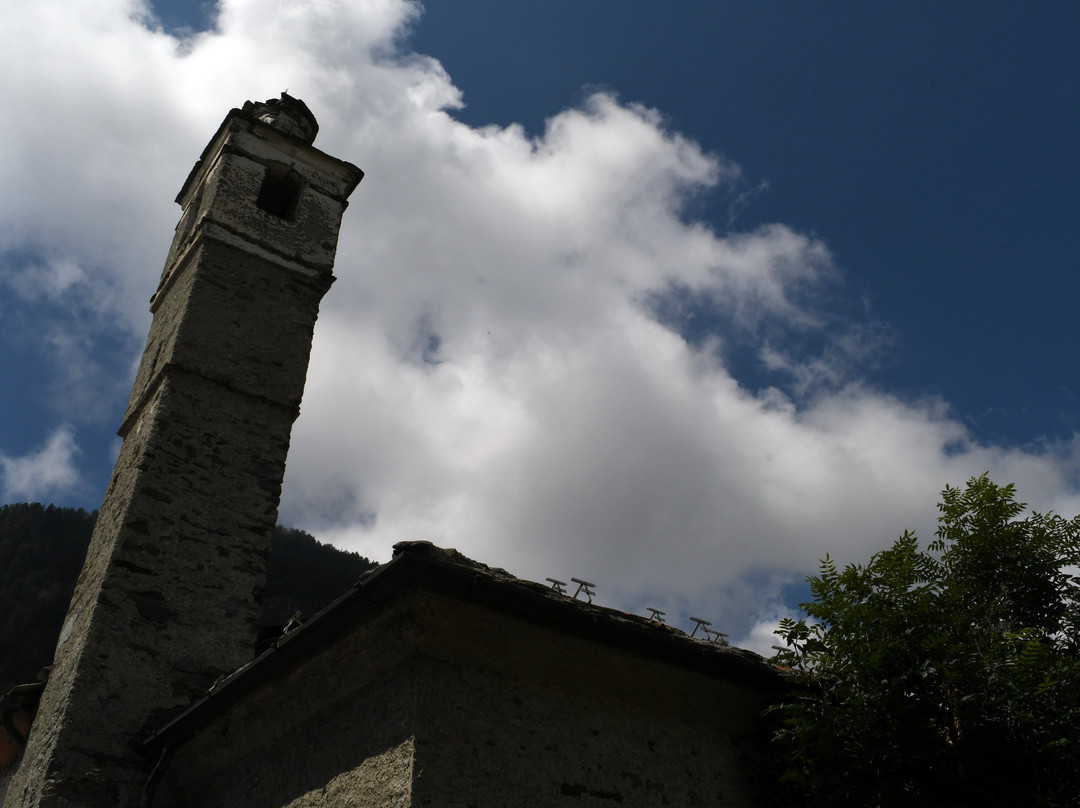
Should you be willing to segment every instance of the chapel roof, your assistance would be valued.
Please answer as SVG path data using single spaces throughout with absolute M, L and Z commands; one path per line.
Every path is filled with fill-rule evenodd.
M 677 628 L 647 618 L 574 598 L 547 585 L 518 578 L 506 571 L 479 563 L 452 549 L 441 548 L 424 540 L 396 543 L 392 560 L 365 573 L 348 592 L 302 625 L 285 631 L 271 646 L 250 663 L 218 681 L 208 693 L 148 736 L 143 745 L 152 754 L 184 739 L 263 684 L 284 675 L 308 659 L 328 649 L 360 621 L 374 614 L 410 587 L 420 587 L 489 608 L 561 632 L 661 660 L 768 692 L 777 692 L 784 687 L 782 674 L 757 654 L 722 643 L 693 638 Z

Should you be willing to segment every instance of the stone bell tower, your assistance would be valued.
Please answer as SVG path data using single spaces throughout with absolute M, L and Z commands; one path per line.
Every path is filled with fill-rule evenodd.
M 250 661 L 292 424 L 299 412 L 318 304 L 330 285 L 340 222 L 348 197 L 364 175 L 358 168 L 312 148 L 318 124 L 304 103 L 285 95 L 230 111 L 176 197 L 183 211 L 151 309 L 155 316 L 120 431 L 124 441 L 56 651 L 54 665 L 19 771 L 9 790 L 6 806 L 137 806 L 154 761 L 142 760 L 134 748 L 140 736 L 209 688 L 218 677 Z

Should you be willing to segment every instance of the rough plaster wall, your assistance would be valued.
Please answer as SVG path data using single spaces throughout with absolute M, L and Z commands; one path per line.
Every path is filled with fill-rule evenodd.
M 171 274 L 165 300 L 156 308 L 154 322 L 134 385 L 128 411 L 129 418 L 170 362 L 228 385 L 231 390 L 276 403 L 294 416 L 303 392 L 314 324 L 320 301 L 331 281 L 329 277 L 315 277 L 273 264 L 232 245 L 206 239 L 188 250 L 180 267 Z M 220 393 L 211 402 L 222 403 Z
M 410 608 L 424 619 L 416 627 L 418 645 L 425 655 L 464 667 L 472 666 L 502 676 L 539 682 L 576 690 L 598 698 L 618 700 L 630 704 L 643 704 L 688 722 L 708 721 L 737 733 L 751 731 L 768 700 L 766 693 L 730 679 L 685 668 L 673 662 L 531 622 L 477 604 L 420 590 L 410 594 Z M 712 649 L 709 643 L 687 640 L 691 648 Z
M 594 698 L 531 682 L 516 681 L 474 670 L 452 670 L 442 662 L 424 675 L 418 711 L 424 718 L 417 734 L 413 805 L 420 806 L 560 806 L 751 806 L 740 764 L 739 752 L 729 732 L 709 723 L 690 724 L 647 708 Z
M 751 806 L 746 767 L 738 742 L 752 733 L 755 718 L 764 705 L 761 695 L 742 687 L 598 643 L 567 636 L 462 602 L 422 610 L 430 617 L 423 647 L 432 655 L 422 668 L 418 691 L 414 806 L 481 806 Z
M 156 804 L 165 808 L 214 808 L 227 805 L 243 808 L 335 808 L 346 806 L 409 806 L 412 774 L 415 692 L 416 686 L 414 616 L 409 610 L 396 610 L 361 625 L 325 653 L 308 660 L 286 676 L 263 687 L 215 721 L 177 752 Z
M 751 731 L 765 698 L 753 690 L 666 663 L 540 627 L 466 603 L 412 589 L 395 604 L 283 678 L 260 688 L 178 752 L 158 806 L 269 808 L 337 808 L 341 806 L 609 806 L 750 806 L 740 740 Z
M 169 267 L 186 247 L 197 225 L 205 218 L 210 218 L 232 232 L 259 234 L 259 241 L 271 251 L 311 266 L 330 268 L 334 263 L 338 232 L 345 201 L 363 174 L 356 167 L 240 117 L 227 122 L 223 140 L 213 141 L 177 200 L 184 208 L 162 278 L 164 284 Z M 286 165 L 299 176 L 304 187 L 294 216 L 287 219 L 273 217 L 258 207 L 257 201 L 266 165 Z
M 230 160 L 216 163 L 213 169 L 213 198 L 202 201 L 203 209 L 212 209 L 214 219 L 228 229 L 237 232 L 258 232 L 260 244 L 272 251 L 312 266 L 330 267 L 334 264 L 339 226 L 344 207 L 340 200 L 344 187 L 329 176 L 321 176 L 299 163 L 290 164 L 303 175 L 305 186 L 300 203 L 293 218 L 286 220 L 263 211 L 255 205 L 264 175 L 264 163 L 283 160 L 281 152 L 264 148 L 245 133 L 237 133 L 230 141 Z M 251 157 L 240 153 L 247 145 L 262 153 Z
M 409 806 L 413 764 L 413 742 L 408 729 L 415 681 L 405 670 L 384 682 L 372 683 L 344 703 L 313 714 L 302 724 L 285 726 L 275 722 L 276 712 L 242 713 L 218 725 L 201 751 L 211 756 L 190 766 L 191 759 L 173 761 L 175 770 L 160 792 L 155 806 L 183 808 L 350 808 L 362 806 L 384 806 L 396 808 Z M 266 742 L 256 747 L 238 748 L 245 741 L 232 737 L 230 723 L 246 722 L 245 729 L 264 732 Z M 302 705 L 304 693 L 294 693 L 290 697 Z M 228 766 L 219 765 L 227 758 Z

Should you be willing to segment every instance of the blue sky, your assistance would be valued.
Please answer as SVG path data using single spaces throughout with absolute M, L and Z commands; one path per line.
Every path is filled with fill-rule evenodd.
M 860 307 L 889 334 L 890 346 L 871 368 L 874 382 L 906 395 L 941 394 L 980 438 L 1017 443 L 1070 438 L 1076 432 L 1079 388 L 1061 364 L 1064 345 L 1077 344 L 1080 326 L 1072 313 L 1073 220 L 1080 207 L 1080 88 L 1074 48 L 1080 29 L 1080 14 L 1070 3 L 986 3 L 976 15 L 959 5 L 924 2 L 900 6 L 841 3 L 660 3 L 650 0 L 514 4 L 491 0 L 429 1 L 406 46 L 438 58 L 464 93 L 465 106 L 454 117 L 473 125 L 520 123 L 539 134 L 547 117 L 599 88 L 661 111 L 669 126 L 739 163 L 746 172 L 735 199 L 719 194 L 701 200 L 694 213 L 720 228 L 748 229 L 777 220 L 826 239 L 845 275 L 840 307 Z M 155 6 L 167 26 L 207 27 L 210 23 L 209 3 L 158 2 Z M 742 371 L 757 383 L 768 384 L 751 361 Z
M 552 2 L 522 5 L 479 1 L 430 3 L 412 41 L 417 49 L 437 55 L 467 94 L 460 118 L 474 124 L 520 122 L 539 132 L 547 115 L 579 97 L 583 86 L 601 86 L 662 111 L 671 126 L 742 165 L 749 199 L 734 222 L 743 229 L 778 220 L 826 239 L 845 277 L 844 304 L 863 307 L 889 329 L 894 343 L 873 370 L 874 381 L 906 395 L 941 394 L 981 438 L 1017 442 L 1071 437 L 1077 429 L 1077 385 L 1069 372 L 1065 346 L 1080 344 L 1080 324 L 1075 316 L 1074 219 L 1080 208 L 1080 70 L 1074 49 L 1080 29 L 1080 12 L 1070 4 L 984 3 L 976 14 L 961 4 L 768 3 L 623 3 Z M 719 227 L 726 227 L 731 200 L 719 197 L 700 211 Z
M 0 43 L 7 74 L 25 76 L 0 90 L 15 126 L 0 164 L 0 496 L 97 507 L 109 474 L 117 425 L 149 320 L 145 308 L 179 213 L 171 199 L 227 109 L 286 89 L 307 101 L 323 125 L 318 146 L 368 172 L 345 219 L 335 287 L 325 303 L 281 507 L 283 519 L 378 559 L 399 539 L 429 538 L 530 578 L 577 576 L 602 581 L 601 601 L 631 609 L 648 604 L 712 614 L 748 643 L 790 606 L 791 587 L 826 553 L 860 559 L 908 528 L 932 533 L 936 491 L 986 470 L 1041 509 L 1080 512 L 1077 383 L 1072 356 L 1077 337 L 1074 219 L 1079 209 L 1080 10 L 1066 2 L 957 4 L 548 2 L 354 0 L 350 2 L 96 3 L 45 1 L 11 12 Z

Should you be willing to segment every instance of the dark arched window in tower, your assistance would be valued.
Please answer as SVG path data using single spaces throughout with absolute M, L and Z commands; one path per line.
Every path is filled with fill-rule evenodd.
M 300 175 L 291 167 L 282 163 L 271 163 L 267 165 L 264 177 L 256 203 L 259 208 L 277 217 L 291 221 L 295 216 L 303 185 Z

